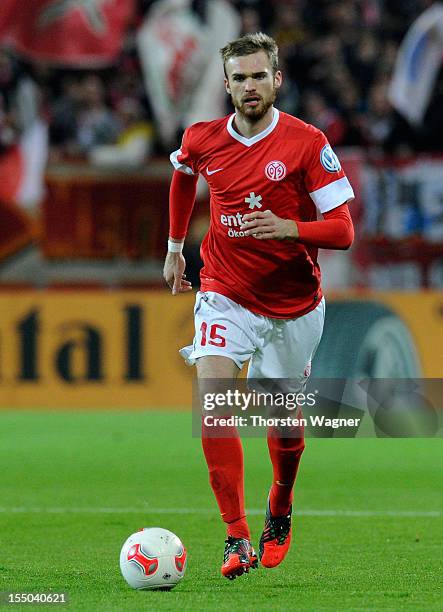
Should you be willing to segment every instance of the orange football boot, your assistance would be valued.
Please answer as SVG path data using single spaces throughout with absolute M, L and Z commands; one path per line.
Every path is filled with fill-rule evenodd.
M 281 563 L 285 557 L 289 549 L 291 541 L 291 523 L 292 505 L 287 515 L 275 517 L 271 515 L 269 500 L 266 515 L 264 529 L 261 536 L 259 546 L 259 554 L 262 565 L 267 568 L 271 568 L 275 567 Z
M 254 569 L 258 567 L 258 559 L 255 551 L 248 539 L 238 538 L 228 536 L 225 545 L 224 558 L 221 570 L 222 575 L 231 580 L 246 573 L 248 573 L 250 568 Z

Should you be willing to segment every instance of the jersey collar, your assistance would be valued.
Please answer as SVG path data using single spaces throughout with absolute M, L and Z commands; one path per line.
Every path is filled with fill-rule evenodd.
M 233 122 L 235 115 L 235 113 L 231 115 L 228 121 L 227 126 L 227 130 L 232 137 L 236 140 L 248 147 L 249 147 L 261 140 L 270 134 L 275 128 L 279 120 L 279 113 L 278 109 L 274 108 L 273 119 L 270 125 L 266 129 L 261 132 L 250 138 L 247 138 L 239 134 L 233 127 Z

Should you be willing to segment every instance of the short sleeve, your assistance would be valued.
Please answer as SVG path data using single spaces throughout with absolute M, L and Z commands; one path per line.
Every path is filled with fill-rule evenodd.
M 320 212 L 323 213 L 333 209 L 351 199 L 354 198 L 354 193 L 349 181 L 345 175 L 338 158 L 322 132 L 318 131 L 315 137 L 307 146 L 304 162 L 304 180 L 305 186 L 311 198 Z
M 190 175 L 198 174 L 197 164 L 192 153 L 192 145 L 191 140 L 192 134 L 190 128 L 187 128 L 184 133 L 182 140 L 181 147 L 170 155 L 170 160 L 175 169 Z

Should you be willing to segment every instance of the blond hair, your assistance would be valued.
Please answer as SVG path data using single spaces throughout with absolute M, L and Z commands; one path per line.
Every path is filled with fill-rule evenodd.
M 278 69 L 278 47 L 274 39 L 262 32 L 247 34 L 229 43 L 219 50 L 222 58 L 224 70 L 226 76 L 226 63 L 230 58 L 250 55 L 261 51 L 265 52 L 270 62 L 274 75 Z

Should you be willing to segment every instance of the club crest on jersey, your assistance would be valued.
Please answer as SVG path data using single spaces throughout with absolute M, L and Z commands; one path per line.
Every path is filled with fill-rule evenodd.
M 265 174 L 267 178 L 273 181 L 279 181 L 285 178 L 287 171 L 285 164 L 282 162 L 277 160 L 273 160 L 266 165 L 265 170 Z
M 326 144 L 322 149 L 320 153 L 320 160 L 323 167 L 327 172 L 334 173 L 341 171 L 341 166 L 337 156 L 336 155 L 329 144 Z

